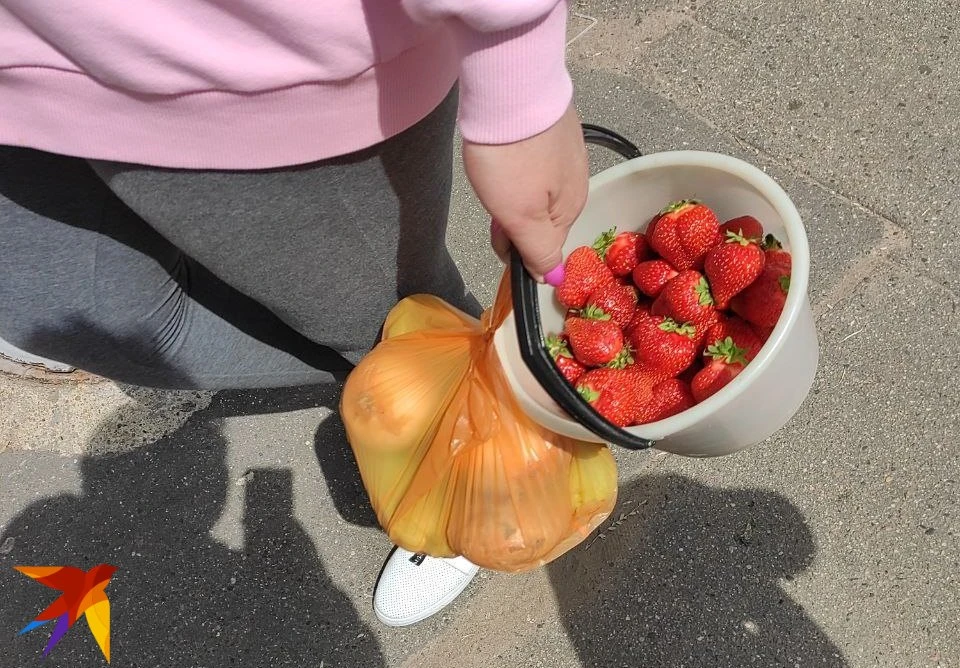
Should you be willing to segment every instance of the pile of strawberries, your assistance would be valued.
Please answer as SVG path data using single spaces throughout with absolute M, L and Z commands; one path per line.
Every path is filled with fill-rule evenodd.
M 694 199 L 671 203 L 654 217 L 644 233 L 612 229 L 600 236 L 592 247 L 579 247 L 566 259 L 564 279 L 555 291 L 559 301 L 567 310 L 563 333 L 546 338 L 547 346 L 561 373 L 595 409 L 609 421 L 621 427 L 648 423 L 670 417 L 706 399 L 732 380 L 758 354 L 780 316 L 789 288 L 792 258 L 753 216 L 742 216 L 721 224 L 712 209 Z

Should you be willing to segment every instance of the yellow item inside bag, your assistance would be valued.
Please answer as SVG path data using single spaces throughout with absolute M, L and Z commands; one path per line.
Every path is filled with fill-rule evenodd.
M 503 571 L 523 571 L 549 562 L 580 543 L 610 514 L 616 499 L 616 465 L 605 445 L 577 441 L 550 432 L 523 414 L 509 387 L 493 344 L 493 334 L 512 309 L 508 274 L 504 274 L 494 306 L 479 321 L 430 295 L 415 295 L 404 299 L 391 310 L 384 327 L 383 339 L 347 378 L 341 400 L 341 415 L 368 495 L 379 521 L 393 542 L 409 550 L 439 557 L 463 556 L 481 567 Z

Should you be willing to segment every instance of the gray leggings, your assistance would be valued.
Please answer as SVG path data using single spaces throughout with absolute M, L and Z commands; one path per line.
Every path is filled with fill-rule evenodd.
M 400 297 L 419 292 L 435 293 L 467 312 L 478 313 L 480 305 L 469 295 L 445 245 L 452 167 L 452 141 L 457 97 L 453 91 L 443 104 L 413 128 L 368 150 L 307 165 L 263 171 L 192 171 L 79 159 L 0 145 L 0 337 L 24 350 L 122 382 L 156 387 L 209 389 L 284 386 L 325 382 L 341 375 L 376 342 L 385 315 Z

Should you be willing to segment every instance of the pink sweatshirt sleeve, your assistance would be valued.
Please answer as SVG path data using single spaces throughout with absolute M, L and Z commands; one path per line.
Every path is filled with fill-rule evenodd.
M 464 138 L 477 143 L 498 144 L 522 140 L 546 130 L 560 118 L 572 99 L 573 87 L 565 62 L 566 20 L 567 0 L 410 0 L 412 13 L 427 18 L 446 18 L 453 24 L 457 33 L 461 59 L 460 70 L 460 108 L 459 125 Z

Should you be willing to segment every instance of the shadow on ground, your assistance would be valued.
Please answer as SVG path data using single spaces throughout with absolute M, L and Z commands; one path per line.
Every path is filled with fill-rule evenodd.
M 583 545 L 548 567 L 566 631 L 584 666 L 660 666 L 673 668 L 711 666 L 847 666 L 842 653 L 780 586 L 810 566 L 815 550 L 812 536 L 800 512 L 784 496 L 764 490 L 712 488 L 678 475 L 640 477 L 621 490 L 619 504 L 609 523 Z
M 35 502 L 5 527 L 0 544 L 13 537 L 13 550 L 0 556 L 0 666 L 38 666 L 52 626 L 48 625 L 22 636 L 14 635 L 58 596 L 54 592 L 13 570 L 14 565 L 73 565 L 86 569 L 104 561 L 119 567 L 107 589 L 111 604 L 112 630 L 112 666 L 383 666 L 380 648 L 346 596 L 331 581 L 311 540 L 293 515 L 291 472 L 284 469 L 255 470 L 244 488 L 243 551 L 234 551 L 211 539 L 210 532 L 224 508 L 228 480 L 221 424 L 224 417 L 324 405 L 336 391 L 330 388 L 219 393 L 209 407 L 193 415 L 182 428 L 157 442 L 132 453 L 87 457 L 81 461 L 82 489 L 79 495 L 64 495 Z M 78 621 L 43 663 L 49 666 L 106 665 L 84 621 Z M 347 470 L 344 451 L 334 449 L 326 461 L 325 472 Z M 351 491 L 358 481 L 355 466 L 349 492 L 333 494 L 362 517 Z

